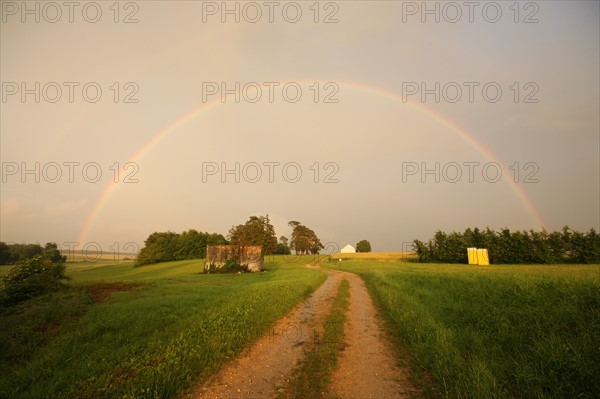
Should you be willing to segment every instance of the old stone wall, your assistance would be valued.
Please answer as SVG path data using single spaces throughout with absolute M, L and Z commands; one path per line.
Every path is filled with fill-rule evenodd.
M 231 259 L 235 260 L 238 264 L 246 267 L 248 271 L 255 272 L 264 270 L 264 257 L 261 246 L 226 245 L 209 245 L 206 252 L 205 271 L 209 270 L 210 265 L 215 265 L 216 268 L 219 268 L 226 264 L 227 261 Z

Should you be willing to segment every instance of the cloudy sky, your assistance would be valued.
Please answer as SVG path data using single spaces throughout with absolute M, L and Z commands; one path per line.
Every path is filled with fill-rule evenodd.
M 466 227 L 557 230 L 566 225 L 579 230 L 600 229 L 599 3 L 594 1 L 483 2 L 403 2 L 399 1 L 247 2 L 156 1 L 51 3 L 2 1 L 0 36 L 2 96 L 0 121 L 2 174 L 0 241 L 13 242 L 97 243 L 106 252 L 130 242 L 141 244 L 151 232 L 194 229 L 225 234 L 232 225 L 242 223 L 251 215 L 270 215 L 279 236 L 291 234 L 286 222 L 294 219 L 314 229 L 331 248 L 368 239 L 375 251 L 400 251 L 415 238 L 428 239 L 436 229 L 463 231 Z

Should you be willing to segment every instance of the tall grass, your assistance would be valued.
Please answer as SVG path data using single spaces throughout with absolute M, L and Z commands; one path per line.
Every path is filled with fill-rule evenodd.
M 202 380 L 218 370 L 223 363 L 266 332 L 270 324 L 288 312 L 294 304 L 314 290 L 326 277 L 321 271 L 303 268 L 301 263 L 289 264 L 279 261 L 266 264 L 267 272 L 229 275 L 201 275 L 202 261 L 181 261 L 139 268 L 121 264 L 70 272 L 74 285 L 102 281 L 144 281 L 146 285 L 133 291 L 115 293 L 104 303 L 83 305 L 85 311 L 70 321 L 59 318 L 59 332 L 50 340 L 31 343 L 35 356 L 28 355 L 25 361 L 7 364 L 1 356 L 0 396 L 11 398 L 63 398 L 78 397 L 167 398 L 175 396 L 195 381 Z M 20 329 L 19 325 L 24 319 L 20 314 L 31 310 L 25 307 L 10 314 L 3 312 L 0 317 L 8 336 Z M 55 296 L 46 308 L 69 310 L 77 305 Z M 82 296 L 82 301 L 90 301 L 89 296 Z
M 323 265 L 356 272 L 363 277 L 377 304 L 383 312 L 399 347 L 406 348 L 414 357 L 414 365 L 427 371 L 433 378 L 438 391 L 445 397 L 460 398 L 600 398 L 600 276 L 600 266 L 528 266 L 474 267 L 450 265 L 420 265 L 353 262 L 342 265 L 328 264 Z

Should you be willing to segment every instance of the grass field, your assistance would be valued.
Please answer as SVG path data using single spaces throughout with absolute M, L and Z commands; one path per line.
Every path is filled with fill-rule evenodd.
M 134 262 L 137 258 L 137 254 L 135 253 L 103 252 L 91 250 L 72 250 L 62 252 L 63 255 L 67 256 L 67 263 L 73 263 L 84 262 L 89 263 L 110 261 L 111 262 Z
M 434 391 L 444 398 L 600 398 L 600 275 L 600 265 L 573 266 L 497 266 L 487 267 L 459 265 L 365 262 L 357 261 L 333 262 L 322 266 L 356 273 L 363 277 L 370 292 L 385 318 L 400 353 L 410 352 L 414 369 L 431 377 Z
M 281 260 L 266 263 L 267 272 L 253 274 L 201 275 L 203 261 L 195 260 L 168 263 L 135 268 L 129 263 L 95 265 L 91 268 L 74 267 L 68 272 L 75 289 L 34 300 L 14 310 L 2 309 L 0 313 L 2 328 L 0 334 L 0 396 L 11 398 L 94 398 L 98 397 L 145 398 L 170 398 L 181 392 L 193 382 L 205 378 L 216 371 L 222 364 L 267 331 L 269 325 L 289 311 L 291 307 L 324 281 L 325 273 L 304 268 L 302 262 L 288 263 Z
M 70 256 L 70 260 L 66 261 L 66 267 L 68 271 L 87 270 L 109 266 L 114 266 L 118 265 L 131 267 L 134 263 L 134 260 L 122 260 L 122 255 L 104 254 L 100 255 L 96 258 L 86 258 L 80 255 L 76 254 Z M 0 265 L 0 276 L 6 275 L 13 266 L 11 265 Z M 120 260 L 116 261 L 113 258 L 121 256 Z M 118 273 L 115 278 L 119 278 Z
M 220 275 L 201 275 L 202 260 L 172 262 L 135 268 L 130 262 L 113 263 L 109 260 L 69 263 L 67 268 L 73 289 L 32 300 L 14 309 L 0 309 L 0 397 L 15 398 L 77 397 L 174 398 L 193 383 L 204 380 L 268 330 L 269 326 L 326 279 L 324 273 L 302 266 L 316 260 L 315 256 L 266 258 L 267 273 Z M 415 374 L 431 381 L 431 396 L 462 398 L 600 398 L 600 265 L 474 266 L 392 262 L 393 255 L 370 254 L 376 260 L 364 261 L 356 257 L 330 262 L 322 255 L 322 266 L 353 272 L 362 276 L 389 329 L 400 359 L 408 357 Z M 328 359 L 334 355 L 318 348 L 308 359 Z M 314 380 L 326 381 L 326 374 L 313 372 Z

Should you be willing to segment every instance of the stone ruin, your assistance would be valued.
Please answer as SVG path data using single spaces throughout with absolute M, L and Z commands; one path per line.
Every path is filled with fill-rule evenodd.
M 205 272 L 209 271 L 211 265 L 213 265 L 217 268 L 220 268 L 226 264 L 226 262 L 233 259 L 236 263 L 246 268 L 250 272 L 258 272 L 264 270 L 264 255 L 262 251 L 262 246 L 232 245 L 208 245 L 206 252 L 206 259 L 204 267 Z

